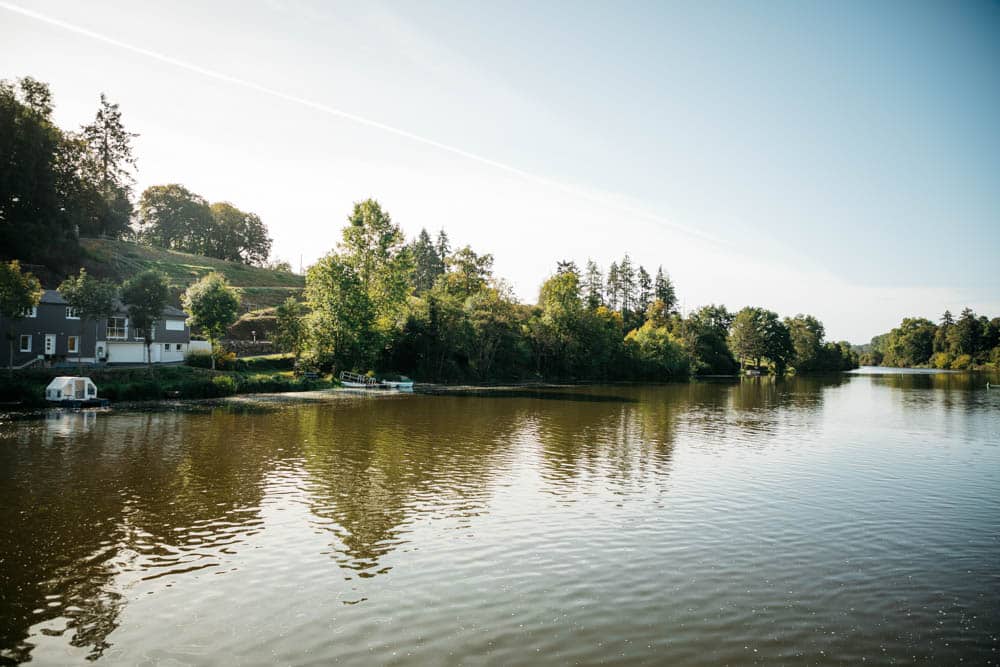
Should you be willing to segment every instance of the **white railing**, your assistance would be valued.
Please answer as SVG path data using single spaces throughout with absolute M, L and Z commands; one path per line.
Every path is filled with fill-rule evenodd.
M 342 381 L 370 385 L 376 385 L 380 382 L 375 378 L 348 371 L 343 371 L 339 374 Z

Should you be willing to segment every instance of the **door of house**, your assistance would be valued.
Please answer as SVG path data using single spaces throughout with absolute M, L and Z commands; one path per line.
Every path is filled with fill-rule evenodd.
M 56 334 L 45 334 L 44 345 L 44 354 L 48 356 L 50 355 L 54 355 L 56 351 Z
M 103 340 L 96 343 L 96 347 L 95 354 L 98 361 L 103 361 L 107 358 L 106 348 L 106 344 Z

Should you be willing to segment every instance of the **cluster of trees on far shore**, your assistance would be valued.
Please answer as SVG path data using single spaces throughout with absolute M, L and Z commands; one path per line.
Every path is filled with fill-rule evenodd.
M 990 364 L 1000 367 L 1000 317 L 991 318 L 976 314 L 971 308 L 964 308 L 957 319 L 946 309 L 937 324 L 923 317 L 904 318 L 900 325 L 887 333 L 874 337 L 861 355 L 861 363 L 868 365 L 881 365 L 897 367 L 929 367 L 944 369 L 964 370 Z
M 119 107 L 102 94 L 94 121 L 76 130 L 62 130 L 52 121 L 52 96 L 48 85 L 27 76 L 14 82 L 0 79 L 0 198 L 0 259 L 15 259 L 45 265 L 59 273 L 78 263 L 80 236 L 135 240 L 150 245 L 255 265 L 266 264 L 272 247 L 266 226 L 256 214 L 242 211 L 226 201 L 212 204 L 178 184 L 151 186 L 142 193 L 136 209 L 133 192 L 137 163 L 132 144 L 137 135 L 125 129 Z
M 435 381 L 545 378 L 586 380 L 677 379 L 696 374 L 730 374 L 749 364 L 778 373 L 835 371 L 857 367 L 858 359 L 847 342 L 827 343 L 822 323 L 806 314 L 784 319 L 766 309 L 749 307 L 732 314 L 724 306 L 708 305 L 683 316 L 678 310 L 676 288 L 662 267 L 651 273 L 625 256 L 604 270 L 589 260 L 582 271 L 574 261 L 559 261 L 540 289 L 536 305 L 518 302 L 507 282 L 493 274 L 493 257 L 468 246 L 453 248 L 444 230 L 433 239 L 425 229 L 410 243 L 377 201 L 371 199 L 355 204 L 338 247 L 311 267 L 307 274 L 304 304 L 291 299 L 277 309 L 275 342 L 307 364 L 322 368 L 393 371 Z

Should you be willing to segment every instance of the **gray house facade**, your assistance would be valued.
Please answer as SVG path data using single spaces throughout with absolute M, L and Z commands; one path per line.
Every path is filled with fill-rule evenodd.
M 125 307 L 118 303 L 114 316 L 100 320 L 83 320 L 56 290 L 46 290 L 37 306 L 21 318 L 7 319 L 0 316 L 0 331 L 13 333 L 13 367 L 20 367 L 49 363 L 117 364 L 143 363 L 147 361 L 145 341 L 146 332 L 137 329 L 131 325 Z M 181 310 L 168 305 L 150 333 L 149 361 L 153 363 L 167 363 L 183 361 L 190 345 L 190 329 L 186 322 L 188 316 Z M 10 345 L 5 339 L 0 347 L 0 365 L 6 367 L 10 362 Z

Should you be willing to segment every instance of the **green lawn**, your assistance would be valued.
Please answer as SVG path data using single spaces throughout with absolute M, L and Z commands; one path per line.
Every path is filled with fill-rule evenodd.
M 210 272 L 221 272 L 233 287 L 239 288 L 245 311 L 277 305 L 290 296 L 299 297 L 304 286 L 304 276 L 190 254 L 149 247 L 127 242 L 103 239 L 80 239 L 83 252 L 83 266 L 94 275 L 121 281 L 143 270 L 156 269 L 166 276 L 174 302 L 179 304 L 180 296 L 188 286 Z

